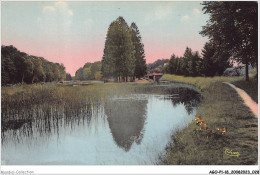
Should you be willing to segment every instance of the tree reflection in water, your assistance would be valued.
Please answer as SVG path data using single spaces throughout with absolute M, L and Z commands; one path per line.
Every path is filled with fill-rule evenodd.
M 2 160 L 11 165 L 16 164 L 80 164 L 84 165 L 95 164 L 153 164 L 157 162 L 158 156 L 165 151 L 165 146 L 168 144 L 172 134 L 178 130 L 183 128 L 190 122 L 189 117 L 193 118 L 200 103 L 200 94 L 194 91 L 186 88 L 173 88 L 169 86 L 146 89 L 141 92 L 113 98 L 107 100 L 90 102 L 82 101 L 63 101 L 59 103 L 48 103 L 32 104 L 29 106 L 17 108 L 2 108 L 1 112 L 2 116 L 9 116 L 8 120 L 2 120 L 2 144 L 3 155 Z
M 2 141 L 2 145 L 5 140 L 7 129 L 9 132 L 9 140 L 10 136 L 18 143 L 23 139 L 31 139 L 39 137 L 44 138 L 47 140 L 49 136 L 54 135 L 59 139 L 60 128 L 66 128 L 67 132 L 71 131 L 79 125 L 83 125 L 90 126 L 90 123 L 93 118 L 93 113 L 104 116 L 107 116 L 107 120 L 115 143 L 126 151 L 130 151 L 131 145 L 135 142 L 140 145 L 144 132 L 144 127 L 147 111 L 148 95 L 137 94 L 122 98 L 116 98 L 108 100 L 105 104 L 97 103 L 93 103 L 62 105 L 54 105 L 46 104 L 36 105 L 31 108 L 26 110 L 27 112 L 20 112 L 20 115 L 28 115 L 31 117 L 21 117 L 21 120 L 11 120 L 3 124 L 1 129 Z M 198 107 L 201 99 L 200 94 L 193 90 L 186 88 L 172 88 L 166 90 L 165 93 L 172 94 L 166 97 L 170 99 L 174 107 L 181 103 L 184 104 L 189 116 L 197 106 Z M 104 108 L 100 107 L 104 105 Z
M 201 101 L 201 95 L 197 92 L 188 88 L 173 88 L 169 93 L 170 93 L 172 97 L 171 96 L 171 100 L 172 102 L 174 107 L 178 104 L 182 103 L 183 105 L 184 103 L 185 108 L 190 116 L 190 114 L 191 114 L 196 107 L 198 107 Z
M 132 99 L 115 99 L 108 101 L 105 105 L 105 113 L 107 116 L 107 118 L 111 132 L 113 136 L 113 138 L 117 145 L 122 148 L 126 151 L 129 151 L 133 142 L 140 144 L 143 137 L 144 131 L 143 129 L 144 127 L 146 117 L 148 100 L 146 99 L 138 99 L 140 100 Z

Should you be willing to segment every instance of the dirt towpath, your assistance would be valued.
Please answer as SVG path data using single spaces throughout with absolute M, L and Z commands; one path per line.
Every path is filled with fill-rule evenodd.
M 252 99 L 245 91 L 241 89 L 230 83 L 226 82 L 223 83 L 230 85 L 228 86 L 230 86 L 234 89 L 236 90 L 236 91 L 243 100 L 246 106 L 248 106 L 255 116 L 257 119 L 258 117 L 258 104 L 254 101 Z

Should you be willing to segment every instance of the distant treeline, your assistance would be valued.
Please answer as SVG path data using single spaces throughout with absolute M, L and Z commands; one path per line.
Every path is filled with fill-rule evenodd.
M 187 47 L 182 57 L 178 57 L 173 54 L 171 57 L 169 62 L 165 68 L 165 72 L 167 73 L 179 75 L 190 76 L 209 76 L 222 75 L 226 68 L 231 66 L 231 64 L 229 60 L 229 56 L 228 54 L 224 55 L 224 53 L 218 58 L 217 59 L 215 53 L 215 49 L 210 43 L 206 43 L 202 51 L 202 58 L 197 51 L 193 52 L 191 48 Z
M 55 63 L 50 62 L 45 59 L 41 57 L 33 56 L 18 50 L 13 46 L 3 46 L 2 44 L 1 49 L 1 85 L 13 84 L 20 83 L 26 83 L 31 84 L 29 83 L 48 82 L 65 80 L 66 76 L 65 68 L 63 64 Z
M 190 76 L 209 76 L 222 75 L 225 70 L 232 65 L 229 59 L 229 55 L 223 52 L 221 56 L 217 55 L 216 54 L 215 49 L 213 45 L 209 43 L 206 43 L 202 51 L 202 55 L 203 56 L 199 55 L 198 51 L 192 51 L 192 49 L 188 47 L 186 47 L 186 49 L 183 55 L 183 56 L 178 57 L 173 54 L 170 58 L 171 59 L 159 59 L 154 62 L 147 65 L 148 71 L 148 73 L 166 73 L 179 75 Z
M 75 78 L 73 79 L 78 80 L 100 80 L 102 79 L 101 68 L 102 64 L 101 66 L 101 61 L 96 61 L 98 62 L 91 63 L 87 63 L 82 67 L 77 70 L 75 74 Z

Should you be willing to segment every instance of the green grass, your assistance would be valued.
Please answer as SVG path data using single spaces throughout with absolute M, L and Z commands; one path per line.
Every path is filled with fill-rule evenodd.
M 194 121 L 183 130 L 178 132 L 172 136 L 172 143 L 166 148 L 167 152 L 166 157 L 162 158 L 162 164 L 181 165 L 238 165 L 257 164 L 258 160 L 258 124 L 257 120 L 252 113 L 243 103 L 241 99 L 232 88 L 221 82 L 230 81 L 240 81 L 243 79 L 239 77 L 225 77 L 203 78 L 202 77 L 194 78 L 170 75 L 165 75 L 164 80 L 183 82 L 196 85 L 201 91 L 203 98 L 201 105 L 198 110 L 196 116 L 201 116 L 203 120 L 208 124 L 208 128 L 212 130 L 213 134 L 207 138 L 207 132 L 203 130 L 201 131 Z M 229 156 L 225 154 L 225 149 L 231 149 L 235 152 L 239 152 L 241 156 L 237 157 Z M 227 131 L 225 135 L 221 135 L 217 129 L 221 127 L 227 127 Z
M 212 83 L 217 82 L 223 82 L 236 81 L 243 80 L 243 77 L 219 77 L 217 76 L 213 78 L 211 77 L 187 77 L 175 75 L 166 74 L 161 78 L 164 80 L 176 82 L 182 82 L 194 85 L 199 89 L 203 91 L 205 89 L 211 85 Z
M 248 82 L 244 80 L 236 81 L 235 81 L 231 83 L 238 87 L 246 91 L 253 100 L 258 103 L 258 79 L 254 78 L 251 78 L 249 82 Z

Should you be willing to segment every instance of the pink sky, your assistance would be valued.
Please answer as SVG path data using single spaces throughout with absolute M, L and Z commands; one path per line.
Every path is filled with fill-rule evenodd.
M 8 41 L 10 42 L 4 40 L 3 43 L 5 45 L 14 45 L 17 49 L 30 55 L 38 56 L 43 57 L 49 61 L 59 63 L 63 63 L 66 68 L 66 72 L 67 72 L 74 76 L 77 69 L 83 66 L 86 62 L 90 62 L 101 61 L 103 54 L 104 44 L 104 40 L 98 42 L 93 45 L 88 46 L 90 47 L 79 46 L 76 48 L 71 48 L 72 50 L 69 49 L 65 46 L 61 44 L 53 45 L 41 45 L 40 43 L 35 45 L 30 40 L 24 41 Z M 182 45 L 178 45 L 173 43 L 165 43 L 164 45 L 160 45 L 154 44 L 151 42 L 146 44 L 145 47 L 146 63 L 152 63 L 158 59 L 169 58 L 173 53 L 177 56 L 182 56 L 186 47 L 182 47 Z M 196 45 L 191 49 L 194 51 L 199 51 L 202 49 L 198 47 L 196 49 Z M 202 44 L 196 44 L 199 46 Z
M 12 45 L 21 51 L 25 52 L 30 55 L 40 56 L 52 62 L 63 63 L 67 72 L 74 76 L 77 69 L 81 67 L 87 62 L 94 62 L 102 59 L 106 33 L 110 23 L 119 16 L 123 16 L 129 25 L 134 21 L 139 28 L 144 46 L 147 64 L 156 61 L 157 59 L 170 58 L 173 53 L 178 56 L 182 56 L 185 49 L 188 45 L 194 51 L 201 51 L 207 39 L 202 37 L 199 33 L 201 26 L 205 25 L 208 17 L 202 13 L 200 2 L 117 2 L 25 2 L 4 2 L 2 5 L 2 13 L 1 17 L 2 21 L 2 45 Z

